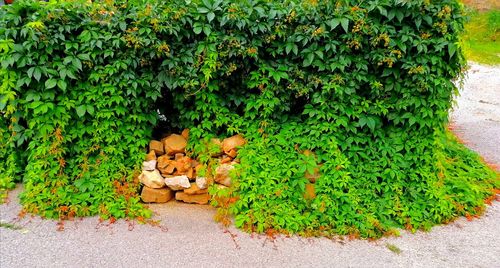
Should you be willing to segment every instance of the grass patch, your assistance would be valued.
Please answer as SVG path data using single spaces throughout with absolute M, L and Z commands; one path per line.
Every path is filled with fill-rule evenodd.
M 23 227 L 13 224 L 4 222 L 0 222 L 0 228 L 4 228 L 14 230 L 19 230 L 23 229 Z
M 465 26 L 465 33 L 463 37 L 463 46 L 466 58 L 475 62 L 494 65 L 500 64 L 500 9 L 494 9 L 484 12 L 473 10 L 469 12 L 470 20 Z
M 389 250 L 399 255 L 401 253 L 401 249 L 395 245 L 393 244 L 387 243 L 386 246 Z

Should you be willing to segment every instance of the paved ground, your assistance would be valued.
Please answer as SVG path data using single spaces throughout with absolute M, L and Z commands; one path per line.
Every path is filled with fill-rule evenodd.
M 451 118 L 457 135 L 463 139 L 469 147 L 478 152 L 487 160 L 500 166 L 500 66 L 495 67 L 491 67 L 475 64 L 471 64 L 467 79 L 460 96 L 457 100 L 456 107 L 452 114 Z
M 469 222 L 462 218 L 448 225 L 434 227 L 431 232 L 411 234 L 403 232 L 401 237 L 384 239 L 371 242 L 363 240 L 345 241 L 334 241 L 326 239 L 278 238 L 275 243 L 231 229 L 236 236 L 233 241 L 229 233 L 225 233 L 212 219 L 214 211 L 211 207 L 184 204 L 172 202 L 152 207 L 166 229 L 144 225 L 136 225 L 131 231 L 127 222 L 122 221 L 110 226 L 99 225 L 96 217 L 66 223 L 65 231 L 59 232 L 54 221 L 43 221 L 37 218 L 16 221 L 16 215 L 20 208 L 15 198 L 21 189 L 17 188 L 11 195 L 14 200 L 6 205 L 0 205 L 0 220 L 22 227 L 19 231 L 0 227 L 0 267 L 123 267 L 236 267 L 308 267 L 313 266 L 318 267 L 500 267 L 500 202 L 495 202 L 480 219 Z M 472 143 L 472 147 L 499 164 L 500 125 L 499 114 L 500 67 L 491 68 L 474 65 L 462 96 L 458 101 L 459 106 L 454 113 L 453 118 L 464 139 Z M 402 251 L 398 254 L 388 249 L 389 243 Z

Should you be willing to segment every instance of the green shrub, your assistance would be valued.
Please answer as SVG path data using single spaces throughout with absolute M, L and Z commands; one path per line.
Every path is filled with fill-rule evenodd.
M 2 159 L 13 154 L 19 159 L 4 166 L 8 170 L 19 170 L 18 163 L 28 163 L 21 168 L 25 188 L 22 199 L 25 210 L 49 217 L 81 216 L 99 213 L 105 217 L 147 217 L 147 212 L 138 204 L 136 174 L 153 127 L 158 121 L 157 109 L 168 118 L 163 123 L 174 129 L 189 127 L 191 156 L 208 161 L 203 140 L 240 133 L 250 142 L 239 151 L 240 159 L 232 188 L 220 191 L 211 189 L 215 195 L 232 197 L 220 209 L 221 214 L 233 213 L 238 227 L 260 232 L 272 230 L 310 235 L 348 234 L 376 238 L 396 227 L 427 228 L 460 215 L 475 215 L 481 212 L 484 202 L 499 186 L 497 175 L 447 135 L 445 129 L 455 87 L 451 80 L 461 77 L 464 60 L 457 44 L 463 21 L 460 5 L 454 0 L 428 1 L 225 1 L 147 1 L 98 3 L 54 1 L 48 3 L 24 0 L 0 9 L 1 56 L 3 81 L 2 90 L 2 128 L 8 128 L 13 135 L 1 135 L 10 147 L 2 149 Z M 313 187 L 305 177 L 305 173 L 320 173 Z

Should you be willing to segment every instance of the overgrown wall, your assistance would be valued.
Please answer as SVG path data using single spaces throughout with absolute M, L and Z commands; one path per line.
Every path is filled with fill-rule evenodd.
M 310 234 L 349 234 L 373 237 L 380 236 L 395 227 L 426 228 L 461 215 L 478 215 L 484 207 L 484 199 L 492 195 L 498 186 L 497 174 L 489 170 L 447 134 L 445 129 L 455 87 L 451 81 L 460 77 L 465 63 L 457 40 L 464 18 L 457 0 L 423 1 L 186 1 L 112 1 L 90 3 L 77 1 L 52 1 L 48 3 L 24 0 L 0 9 L 1 96 L 2 182 L 22 177 L 25 187 L 22 199 L 25 210 L 49 217 L 67 217 L 100 214 L 104 217 L 147 217 L 149 213 L 138 204 L 136 172 L 144 155 L 144 148 L 157 121 L 157 109 L 167 116 L 167 124 L 173 128 L 190 128 L 191 155 L 205 160 L 210 171 L 207 142 L 211 137 L 242 133 L 249 142 L 240 152 L 240 164 L 232 189 L 211 192 L 217 196 L 228 196 L 219 212 L 222 220 L 227 213 L 234 214 L 236 226 L 256 231 L 274 230 Z

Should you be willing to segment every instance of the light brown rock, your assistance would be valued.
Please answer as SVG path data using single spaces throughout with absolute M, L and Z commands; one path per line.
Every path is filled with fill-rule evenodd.
M 199 189 L 206 189 L 208 186 L 208 182 L 206 178 L 207 177 L 196 177 L 196 178 L 195 182 Z
M 218 166 L 215 171 L 215 182 L 227 186 L 231 186 L 231 182 L 230 171 L 234 169 L 235 167 L 231 164 L 222 164 Z
M 187 140 L 182 136 L 177 134 L 173 134 L 162 140 L 164 141 L 163 142 L 164 148 L 165 149 L 165 153 L 168 155 L 174 155 L 177 153 L 183 153 L 185 152 L 185 148 L 187 145 Z
M 152 160 L 148 161 L 144 161 L 142 166 L 142 170 L 148 171 L 152 171 L 156 169 L 156 167 L 157 161 L 155 160 Z
M 226 153 L 229 157 L 233 158 L 236 158 L 237 154 L 237 150 L 238 149 L 234 148 L 230 150 Z
M 144 186 L 141 193 L 141 198 L 143 202 L 148 203 L 163 203 L 167 202 L 173 198 L 174 196 L 174 192 L 170 189 L 166 187 L 157 189 L 152 188 L 145 186 Z
M 175 161 L 176 159 L 176 161 L 181 159 L 184 158 L 184 154 L 182 153 L 176 153 L 174 159 Z
M 181 201 L 188 203 L 204 204 L 208 204 L 210 197 L 208 193 L 191 195 L 185 193 L 181 191 L 177 192 L 176 191 L 175 198 L 176 200 Z
M 191 187 L 187 189 L 184 190 L 184 193 L 191 195 L 196 194 L 201 194 L 208 193 L 208 189 L 200 189 L 197 185 L 196 183 L 191 183 Z
M 151 188 L 161 188 L 165 186 L 165 183 L 163 178 L 158 170 L 154 170 L 152 171 L 144 171 L 139 175 L 139 179 L 142 184 Z
M 315 198 L 316 196 L 315 189 L 315 185 L 311 183 L 309 183 L 305 185 L 305 187 L 304 198 L 310 200 Z
M 191 159 L 188 157 L 184 157 L 174 162 L 176 169 L 180 174 L 186 174 L 191 167 Z
M 181 190 L 187 189 L 191 187 L 191 185 L 187 176 L 183 175 L 181 176 L 168 177 L 164 179 L 165 184 L 171 189 L 176 191 Z
M 228 138 L 224 139 L 222 143 L 222 146 L 224 153 L 228 154 L 232 149 L 236 149 L 237 151 L 237 147 L 239 147 L 245 144 L 247 142 L 246 141 L 242 136 L 238 134 Z
M 156 160 L 157 158 L 154 150 L 152 150 L 146 155 L 145 160 L 146 161 Z
M 164 146 L 162 142 L 155 140 L 151 140 L 149 144 L 149 149 L 150 151 L 154 151 L 157 157 L 158 156 L 163 155 L 165 153 L 164 148 Z
M 189 140 L 189 131 L 191 130 L 187 129 L 185 129 L 181 132 L 181 136 L 182 136 L 187 140 Z
M 166 168 L 162 170 L 162 175 L 170 175 L 174 174 L 175 170 L 175 163 L 173 162 L 169 164 Z
M 186 175 L 191 181 L 191 179 L 195 179 L 196 178 L 194 170 L 191 166 L 186 173 Z
M 173 164 L 173 160 L 170 159 L 169 156 L 165 155 L 158 157 L 157 162 L 157 168 L 163 176 L 172 174 L 174 171 L 175 166 Z
M 158 169 L 163 169 L 165 168 L 172 163 L 173 159 L 172 161 L 169 156 L 165 155 L 163 155 L 157 158 L 157 165 Z

